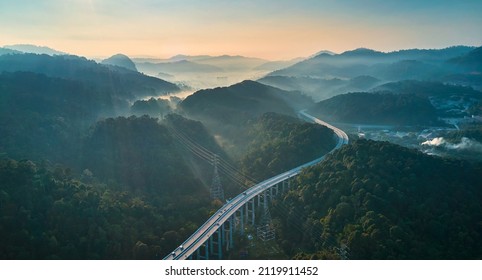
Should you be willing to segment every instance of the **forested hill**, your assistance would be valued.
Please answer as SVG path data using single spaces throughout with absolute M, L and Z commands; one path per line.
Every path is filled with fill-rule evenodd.
M 140 73 L 126 69 L 121 67 L 102 65 L 82 57 L 68 55 L 62 56 L 55 56 L 31 54 L 9 54 L 0 56 L 0 72 L 31 72 L 44 74 L 50 77 L 62 78 L 79 81 L 91 87 L 100 88 L 105 91 L 111 92 L 118 96 L 134 99 L 136 97 L 151 96 L 180 91 L 179 87 L 173 84 L 157 78 L 146 76 Z
M 97 181 L 90 172 L 85 171 L 81 181 L 75 177 L 69 168 L 56 167 L 43 163 L 5 159 L 0 159 L 0 226 L 0 259 L 160 259 L 196 230 L 209 215 L 210 208 L 208 192 L 198 188 L 199 184 L 188 185 L 189 190 L 183 193 L 180 189 L 181 183 L 190 180 L 188 175 L 183 174 L 175 186 L 171 186 L 170 196 L 162 196 L 157 193 L 138 193 L 126 191 L 118 186 L 111 183 L 106 184 Z M 159 180 L 159 187 L 170 187 L 162 184 L 163 180 Z
M 274 113 L 266 113 L 254 121 L 243 131 L 247 142 L 245 152 L 241 159 L 241 167 L 245 173 L 258 180 L 262 180 L 283 172 L 319 157 L 325 154 L 335 146 L 335 138 L 333 132 L 324 126 L 304 122 L 296 118 Z
M 47 156 L 36 161 L 8 159 L 4 150 L 0 151 L 0 259 L 160 259 L 196 230 L 211 213 L 213 206 L 209 197 L 209 189 L 203 182 L 210 182 L 213 168 L 205 162 L 194 161 L 192 154 L 179 145 L 166 123 L 187 134 L 190 138 L 216 152 L 220 149 L 201 123 L 185 119 L 179 116 L 169 116 L 164 124 L 155 119 L 144 116 L 139 118 L 135 117 L 110 118 L 97 122 L 85 136 L 72 146 L 59 146 L 49 152 L 60 154 L 64 153 L 72 156 L 72 165 L 68 166 L 50 162 Z M 58 133 L 70 133 L 60 129 Z
M 4 153 L 14 159 L 50 160 L 56 162 L 65 162 L 73 158 L 74 154 L 78 154 L 80 146 L 80 139 L 84 131 L 100 116 L 114 113 L 116 109 L 123 107 L 122 102 L 117 102 L 114 96 L 110 95 L 110 91 L 95 90 L 77 81 L 48 77 L 41 74 L 22 72 L 9 73 L 5 72 L 0 74 L 0 135 L 0 154 Z
M 482 47 L 479 47 L 475 49 L 468 53 L 452 59 L 449 62 L 464 68 L 467 71 L 478 72 L 482 71 Z
M 289 192 L 284 198 L 283 203 L 272 212 L 280 224 L 282 235 L 281 243 L 287 253 L 298 258 L 340 258 L 334 247 L 347 246 L 348 258 L 354 259 L 482 259 L 482 186 L 480 180 L 482 166 L 462 161 L 455 161 L 430 156 L 386 142 L 358 140 L 332 154 L 321 164 L 303 171 L 296 181 L 297 188 Z
M 311 99 L 294 92 L 289 92 L 255 82 L 251 81 L 243 81 L 243 82 L 227 87 L 203 90 L 199 91 L 188 97 L 180 104 L 181 109 L 187 113 L 197 118 L 210 120 L 220 122 L 224 124 L 238 124 L 245 123 L 248 119 L 258 117 L 267 112 L 275 112 L 295 116 L 295 109 L 297 105 L 304 106 L 312 102 Z
M 125 68 L 132 71 L 138 71 L 133 61 L 127 56 L 123 54 L 117 54 L 101 61 L 101 64 L 111 65 Z
M 432 125 L 437 124 L 437 113 L 435 109 L 427 98 L 418 96 L 413 94 L 402 94 L 396 95 L 389 92 L 379 92 L 373 93 L 361 92 L 339 95 L 317 103 L 310 111 L 317 116 L 330 121 L 356 123 L 380 124 L 403 125 Z
M 170 131 L 156 119 L 145 116 L 137 118 L 132 116 L 128 118 L 122 117 L 105 119 L 96 123 L 84 139 L 80 156 L 81 170 L 88 169 L 100 180 L 105 182 L 110 181 L 124 189 L 135 192 L 164 194 L 196 192 L 203 187 L 198 178 L 194 175 L 183 157 L 184 150 L 177 146 L 177 141 Z M 202 133 L 202 124 L 184 119 L 184 128 L 201 131 L 192 138 L 200 141 L 210 137 L 206 132 Z
M 439 82 L 424 81 L 410 80 L 404 80 L 402 81 L 386 83 L 375 88 L 371 90 L 372 92 L 383 91 L 389 91 L 396 94 L 413 94 L 422 97 L 426 98 L 430 97 L 449 98 L 452 96 L 482 99 L 482 92 L 475 90 L 471 87 L 446 84 Z

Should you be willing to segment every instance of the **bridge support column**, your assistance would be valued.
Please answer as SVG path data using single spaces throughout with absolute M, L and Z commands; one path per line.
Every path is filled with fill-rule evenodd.
M 210 254 L 213 254 L 214 252 L 214 248 L 213 235 L 211 235 L 208 240 L 209 242 L 209 250 Z
M 229 248 L 233 248 L 234 246 L 233 236 L 234 228 L 234 222 L 232 216 L 230 219 L 229 237 Z
M 289 180 L 290 179 L 283 181 L 282 184 L 282 193 L 285 193 L 286 191 L 287 180 L 288 182 Z
M 209 241 L 210 248 L 210 252 L 213 257 L 216 257 L 216 255 L 218 259 L 222 259 L 222 229 L 220 226 L 217 231 L 210 236 Z
M 222 228 L 223 232 L 223 242 L 226 249 L 227 252 L 228 250 L 233 248 L 233 239 L 234 223 L 234 219 L 232 216 L 223 224 Z
M 249 224 L 254 225 L 255 223 L 255 203 L 254 199 L 252 199 L 248 201 L 246 205 L 246 224 Z
M 209 240 L 207 240 L 203 245 L 198 248 L 196 252 L 197 258 L 199 260 L 203 260 L 201 259 L 208 260 L 209 260 Z M 204 247 L 204 254 L 201 253 L 201 251 Z
M 209 249 L 208 251 L 209 245 L 209 241 L 206 241 L 205 246 L 205 259 L 208 260 L 209 260 Z
M 269 192 L 265 191 L 263 193 L 264 196 L 263 207 L 266 208 L 268 203 L 268 193 Z
M 219 260 L 221 260 L 223 259 L 222 250 L 222 240 L 223 242 L 222 237 L 223 233 L 222 228 L 219 228 L 218 231 L 218 239 L 217 243 L 218 255 Z
M 243 235 L 244 235 L 244 215 L 242 207 L 246 207 L 244 206 L 243 206 L 239 209 L 240 215 L 240 234 Z
M 234 214 L 235 215 L 235 219 L 238 219 L 238 214 L 239 216 L 239 224 L 235 227 L 237 230 L 239 225 L 239 232 L 242 236 L 244 233 L 244 211 L 246 211 L 242 208 L 245 206 L 243 206 L 237 210 Z
M 226 236 L 225 223 L 223 223 L 220 229 L 221 231 L 221 244 L 223 244 L 226 240 Z

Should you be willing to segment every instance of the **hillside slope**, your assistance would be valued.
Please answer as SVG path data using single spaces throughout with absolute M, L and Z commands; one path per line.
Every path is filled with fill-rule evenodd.
M 122 67 L 132 71 L 137 71 L 136 65 L 134 63 L 128 56 L 121 54 L 117 54 L 103 60 L 101 63 L 104 64 L 112 65 Z
M 114 66 L 97 64 L 96 62 L 80 57 L 74 56 L 55 56 L 31 54 L 12 54 L 0 56 L 0 71 L 11 72 L 32 72 L 46 75 L 50 77 L 61 78 L 79 81 L 86 84 L 91 87 L 101 88 L 106 91 L 113 92 L 118 96 L 131 99 L 136 97 L 153 96 L 180 91 L 179 87 L 163 80 L 147 76 L 140 73 L 128 70 L 124 68 Z
M 359 140 L 343 148 L 331 155 L 320 165 L 305 170 L 297 179 L 296 184 L 298 188 L 290 192 L 284 197 L 283 204 L 278 206 L 274 212 L 280 224 L 282 235 L 281 245 L 292 255 L 299 253 L 295 258 L 340 258 L 335 247 L 341 248 L 346 245 L 347 256 L 352 259 L 482 259 L 482 189 L 480 183 L 481 165 L 473 165 L 463 161 L 453 161 L 430 156 L 386 142 Z M 303 254 L 295 249 L 302 247 Z
M 220 122 L 224 124 L 238 124 L 246 122 L 249 118 L 258 117 L 267 112 L 275 112 L 294 116 L 296 106 L 303 106 L 311 101 L 310 99 L 297 93 L 285 91 L 248 80 L 228 87 L 225 87 L 205 90 L 201 90 L 188 97 L 180 104 L 180 108 L 190 115 L 200 118 Z
M 403 94 L 397 95 L 389 93 L 374 93 L 358 92 L 339 95 L 317 103 L 310 111 L 319 116 L 330 121 L 363 124 L 379 124 L 402 125 L 418 125 L 437 124 L 437 116 L 436 111 L 427 98 L 423 98 L 412 94 Z

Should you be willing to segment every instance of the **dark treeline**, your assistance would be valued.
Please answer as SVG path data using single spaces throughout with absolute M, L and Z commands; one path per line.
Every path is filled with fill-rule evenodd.
M 82 84 L 80 82 L 48 77 L 41 74 L 23 72 L 11 73 L 3 72 L 0 76 L 0 132 L 2 136 L 0 140 L 0 145 L 2 152 L 13 158 L 26 158 L 36 160 L 48 159 L 57 162 L 68 162 L 73 156 L 79 153 L 81 137 L 98 116 L 104 113 L 112 113 L 115 106 L 112 97 Z
M 298 119 L 284 115 L 273 113 L 266 113 L 248 125 L 245 130 L 248 139 L 245 152 L 241 159 L 241 165 L 243 172 L 259 180 L 265 179 L 300 165 L 323 155 L 332 149 L 335 144 L 335 140 L 333 132 L 328 128 L 314 124 L 306 123 Z
M 163 256 L 195 230 L 209 215 L 212 209 L 206 184 L 211 174 L 194 174 L 193 164 L 188 164 L 190 155 L 176 145 L 174 137 L 158 119 L 147 117 L 130 117 L 102 118 L 111 115 L 118 115 L 130 109 L 126 97 L 116 90 L 119 85 L 112 81 L 112 89 L 108 89 L 93 82 L 55 77 L 29 72 L 2 72 L 0 76 L 0 118 L 1 200 L 0 245 L 3 259 L 113 259 L 158 258 Z M 178 118 L 186 130 L 199 131 L 200 123 Z M 191 136 L 198 142 L 213 136 L 199 133 Z M 140 102 L 131 109 L 137 113 L 144 110 Z M 53 60 L 66 60 L 67 58 L 46 58 L 34 56 L 38 59 Z M 74 73 L 83 67 L 72 65 Z M 92 62 L 84 61 L 89 65 L 98 70 Z M 34 67 L 25 61 L 25 68 Z M 50 71 L 62 71 L 53 67 Z M 103 65 L 104 71 L 111 71 Z
M 129 70 L 125 68 L 109 65 L 102 65 L 90 60 L 81 57 L 70 55 L 63 55 L 55 56 L 32 54 L 8 54 L 0 56 L 0 72 L 30 72 L 42 74 L 52 77 L 61 78 L 78 81 L 90 86 L 111 94 L 113 96 L 134 99 L 137 97 L 150 96 L 154 96 L 162 94 L 176 92 L 180 90 L 178 86 L 160 79 L 144 75 L 138 72 Z
M 312 99 L 295 92 L 289 92 L 255 82 L 247 80 L 229 87 L 201 90 L 186 98 L 180 105 L 181 109 L 188 114 L 193 117 L 208 121 L 222 122 L 224 126 L 228 125 L 232 125 L 236 126 L 245 124 L 247 120 L 258 117 L 267 112 L 273 112 L 295 116 L 295 108 L 299 106 L 303 107 L 312 103 Z
M 281 205 L 275 207 L 274 215 L 277 219 L 280 227 L 280 242 L 287 253 L 297 258 L 341 258 L 337 249 L 346 245 L 349 259 L 478 259 L 482 257 L 482 231 L 480 223 L 482 216 L 482 190 L 480 180 L 482 169 L 481 165 L 429 156 L 416 151 L 385 142 L 359 140 L 330 155 L 322 164 L 305 170 L 296 180 L 297 187 L 285 196 Z
M 112 259 L 159 258 L 165 255 L 190 234 L 208 217 L 212 210 L 208 189 L 204 182 L 210 179 L 211 174 L 195 174 L 191 161 L 192 156 L 176 144 L 176 140 L 166 127 L 155 119 L 145 116 L 139 117 L 128 117 L 109 118 L 96 123 L 82 139 L 78 156 L 71 166 L 52 164 L 47 161 L 17 161 L 3 157 L 1 167 L 1 192 L 2 198 L 0 231 L 2 252 L 1 259 L 44 259 L 49 258 L 72 259 Z M 201 143 L 216 144 L 199 122 L 190 121 L 179 116 L 173 116 L 168 119 L 173 124 L 198 133 L 190 136 Z M 58 149 L 57 153 L 75 153 Z M 202 162 L 193 162 L 199 165 L 209 165 Z
M 153 117 L 157 117 L 165 115 L 173 111 L 173 109 L 169 100 L 158 98 L 159 99 L 151 98 L 148 100 L 137 100 L 131 107 L 131 112 L 137 116 L 148 115 Z
M 116 186 L 99 183 L 87 169 L 83 174 L 82 180 L 77 180 L 71 170 L 67 168 L 51 166 L 45 163 L 36 164 L 30 161 L 18 161 L 7 159 L 0 159 L 0 179 L 1 183 L 0 196 L 0 259 L 160 259 L 190 234 L 201 224 L 208 214 L 210 206 L 206 191 L 192 186 L 189 192 L 175 194 L 176 188 L 181 188 L 181 182 L 171 187 L 170 196 L 162 196 L 160 191 L 153 190 L 148 194 L 144 194 L 118 190 Z M 160 179 L 158 188 L 167 187 Z
M 376 93 L 361 92 L 357 93 L 350 93 L 336 96 L 327 100 L 322 101 L 316 104 L 311 111 L 325 119 L 338 122 L 401 125 L 435 125 L 439 124 L 436 110 L 431 104 L 428 99 L 411 94 L 402 94 L 396 95 L 389 93 Z

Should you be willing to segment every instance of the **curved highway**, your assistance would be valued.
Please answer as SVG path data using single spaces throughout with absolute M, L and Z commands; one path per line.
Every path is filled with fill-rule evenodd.
M 209 238 L 213 234 L 232 216 L 246 203 L 278 183 L 282 182 L 299 174 L 302 169 L 316 164 L 324 160 L 325 156 L 321 157 L 283 173 L 270 178 L 255 185 L 237 196 L 225 204 L 200 227 L 183 243 L 167 256 L 163 260 L 181 260 L 186 259 L 191 255 L 195 253 Z M 306 110 L 301 110 L 298 115 L 302 118 L 327 127 L 334 131 L 338 139 L 337 144 L 330 153 L 339 148 L 343 145 L 348 143 L 348 136 L 344 131 L 314 117 L 306 113 Z

